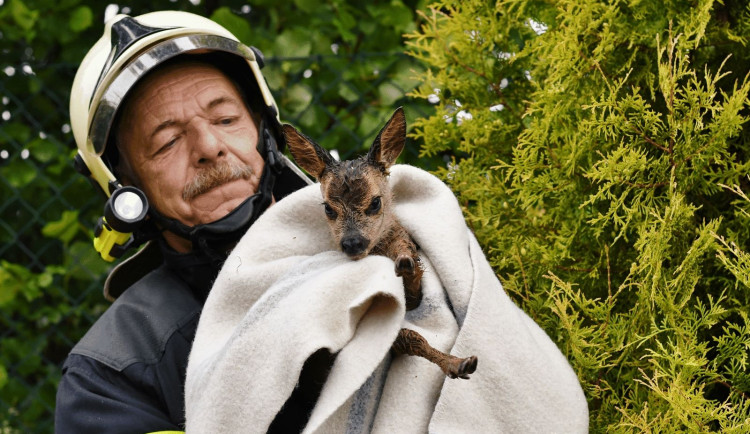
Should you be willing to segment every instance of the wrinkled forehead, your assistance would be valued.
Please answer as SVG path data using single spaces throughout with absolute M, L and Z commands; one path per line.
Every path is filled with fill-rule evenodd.
M 204 62 L 191 60 L 168 65 L 155 71 L 139 82 L 133 92 L 132 98 L 128 98 L 124 109 L 126 113 L 139 106 L 150 105 L 153 98 L 159 95 L 166 94 L 179 89 L 185 98 L 195 95 L 196 88 L 195 84 L 201 79 L 207 83 L 213 83 L 215 87 L 219 87 L 225 92 L 241 100 L 241 95 L 235 84 L 219 69 Z
M 384 174 L 371 165 L 366 163 L 362 158 L 351 161 L 346 161 L 330 169 L 323 182 L 328 200 L 341 203 L 346 206 L 362 207 L 368 205 L 374 196 L 380 196 L 385 186 L 385 178 Z

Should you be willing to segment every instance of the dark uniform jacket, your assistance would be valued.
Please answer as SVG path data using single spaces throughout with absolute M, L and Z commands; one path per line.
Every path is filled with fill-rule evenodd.
M 58 390 L 55 419 L 55 431 L 59 433 L 142 433 L 163 430 L 182 430 L 184 422 L 184 405 L 183 392 L 188 355 L 195 334 L 199 316 L 208 288 L 192 288 L 176 271 L 165 264 L 148 274 L 123 293 L 97 321 L 71 352 L 63 367 L 63 374 Z
M 72 350 L 63 367 L 63 375 L 58 388 L 55 417 L 55 433 L 146 433 L 158 431 L 184 429 L 184 385 L 189 353 L 196 331 L 201 310 L 218 270 L 187 254 L 177 254 L 162 243 L 160 247 L 152 246 L 151 252 L 160 251 L 163 258 L 156 256 L 163 264 L 137 281 L 121 294 Z M 335 357 L 324 348 L 310 357 L 304 365 L 296 388 L 269 428 L 268 433 L 299 433 L 306 424 Z

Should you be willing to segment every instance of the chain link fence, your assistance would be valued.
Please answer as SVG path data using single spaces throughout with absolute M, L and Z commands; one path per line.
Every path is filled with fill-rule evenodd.
M 45 66 L 0 64 L 0 282 L 0 433 L 52 432 L 56 390 L 62 364 L 69 350 L 108 305 L 101 293 L 103 281 L 110 265 L 98 258 L 91 243 L 94 224 L 103 207 L 104 200 L 72 166 L 75 147 L 69 123 L 68 105 L 69 91 L 77 65 L 62 64 Z M 282 117 L 328 148 L 338 150 L 342 158 L 348 158 L 369 145 L 385 121 L 398 105 L 406 106 L 407 120 L 426 115 L 431 109 L 426 103 L 408 98 L 405 94 L 416 85 L 413 78 L 420 65 L 401 53 L 361 53 L 354 56 L 320 56 L 267 59 L 264 72 L 281 108 Z M 406 162 L 429 165 L 426 160 L 418 160 L 418 146 L 412 142 L 404 156 Z

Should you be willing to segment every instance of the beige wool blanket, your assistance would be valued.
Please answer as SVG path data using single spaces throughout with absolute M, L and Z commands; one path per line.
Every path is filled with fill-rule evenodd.
M 402 280 L 395 275 L 393 261 L 376 255 L 353 262 L 333 245 L 317 184 L 300 190 L 271 207 L 247 232 L 225 263 L 205 304 L 189 361 L 186 382 L 187 433 L 264 433 L 295 387 L 305 360 L 321 347 L 338 354 L 305 430 L 311 433 L 375 432 L 380 433 L 498 433 L 586 432 L 589 425 L 587 404 L 575 373 L 551 339 L 509 299 L 466 224 L 454 195 L 438 178 L 411 166 L 394 166 L 390 176 L 397 217 L 417 242 L 425 271 L 423 279 L 423 300 L 417 309 L 406 312 Z M 470 380 L 447 379 L 438 367 L 419 357 L 392 356 L 389 350 L 402 326 L 420 332 L 435 348 L 463 357 L 476 354 L 480 363 Z

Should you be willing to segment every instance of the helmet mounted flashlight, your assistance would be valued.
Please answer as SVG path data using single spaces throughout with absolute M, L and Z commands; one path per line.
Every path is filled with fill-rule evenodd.
M 124 253 L 135 241 L 133 234 L 142 224 L 146 218 L 149 207 L 147 198 L 141 190 L 131 186 L 124 186 L 114 190 L 104 206 L 104 216 L 99 219 L 95 231 L 94 247 L 105 261 L 113 261 Z

